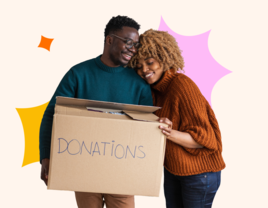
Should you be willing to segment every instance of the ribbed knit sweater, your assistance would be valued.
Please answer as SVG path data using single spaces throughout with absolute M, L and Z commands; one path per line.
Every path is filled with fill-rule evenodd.
M 99 57 L 78 64 L 71 68 L 62 79 L 46 109 L 41 123 L 39 139 L 40 158 L 40 162 L 45 158 L 50 158 L 50 151 L 51 139 L 52 125 L 56 96 L 61 96 L 78 98 L 111 102 L 141 105 L 153 105 L 150 87 L 143 79 L 138 76 L 134 69 L 129 68 L 125 68 L 121 66 L 117 67 L 109 67 L 102 63 Z
M 198 174 L 206 172 L 216 172 L 222 170 L 225 166 L 225 164 L 221 154 L 222 150 L 221 134 L 219 128 L 215 115 L 211 107 L 200 91 L 196 84 L 188 77 L 181 73 L 175 73 L 170 70 L 165 72 L 163 76 L 159 82 L 151 86 L 153 97 L 154 105 L 163 107 L 155 113 L 160 117 L 166 117 L 173 122 L 173 129 L 176 130 L 189 133 L 196 142 L 203 146 L 203 148 L 186 148 L 167 139 L 164 167 L 170 172 L 175 175 L 185 176 Z

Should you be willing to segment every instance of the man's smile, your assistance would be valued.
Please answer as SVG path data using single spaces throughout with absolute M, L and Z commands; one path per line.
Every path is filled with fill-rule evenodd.
M 129 61 L 131 59 L 132 55 L 124 53 L 122 53 L 122 55 L 124 58 L 125 59 Z

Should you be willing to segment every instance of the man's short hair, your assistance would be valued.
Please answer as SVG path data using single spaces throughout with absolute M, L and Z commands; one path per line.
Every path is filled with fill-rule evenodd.
M 107 35 L 109 35 L 111 33 L 122 29 L 122 27 L 127 26 L 125 27 L 130 27 L 134 28 L 138 31 L 140 29 L 140 25 L 134 20 L 126 16 L 121 16 L 119 15 L 115 17 L 112 17 L 106 26 L 104 34 L 106 40 Z

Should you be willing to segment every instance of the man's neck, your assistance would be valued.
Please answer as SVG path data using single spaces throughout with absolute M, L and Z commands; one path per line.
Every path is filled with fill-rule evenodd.
M 104 65 L 105 63 L 106 66 L 113 67 L 118 67 L 121 65 L 116 65 L 112 62 L 114 61 L 109 60 L 111 59 L 109 58 L 104 54 L 103 54 L 100 59 Z

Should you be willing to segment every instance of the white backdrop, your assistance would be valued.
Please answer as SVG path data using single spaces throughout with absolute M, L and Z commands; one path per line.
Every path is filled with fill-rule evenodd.
M 40 178 L 40 163 L 34 163 L 21 168 L 24 152 L 24 134 L 20 119 L 15 108 L 26 108 L 40 105 L 49 101 L 60 80 L 70 67 L 80 62 L 97 56 L 102 53 L 104 40 L 104 29 L 111 16 L 126 15 L 134 19 L 141 24 L 140 34 L 149 28 L 158 29 L 162 16 L 169 27 L 176 33 L 189 36 L 197 35 L 211 30 L 208 42 L 210 52 L 217 62 L 232 72 L 223 78 L 214 86 L 212 94 L 212 105 L 221 128 L 223 145 L 223 155 L 227 166 L 222 172 L 222 182 L 215 199 L 213 207 L 217 208 L 236 207 L 250 208 L 257 207 L 266 208 L 268 204 L 266 197 L 267 193 L 267 139 L 267 109 L 268 69 L 267 58 L 268 54 L 267 1 L 237 1 L 233 0 L 217 1 L 192 1 L 94 1 L 20 1 L 0 1 L 0 14 L 1 24 L 0 43 L 1 59 L 0 63 L 1 75 L 1 106 L 0 110 L 1 134 L 1 194 L 0 207 L 67 207 L 76 207 L 75 198 L 73 192 L 57 191 L 48 191 Z M 162 188 L 160 197 L 136 197 L 136 207 L 151 207 L 158 208 L 166 206 Z M 54 38 L 50 52 L 38 47 L 42 35 L 49 38 Z M 204 79 L 209 75 L 204 74 Z

